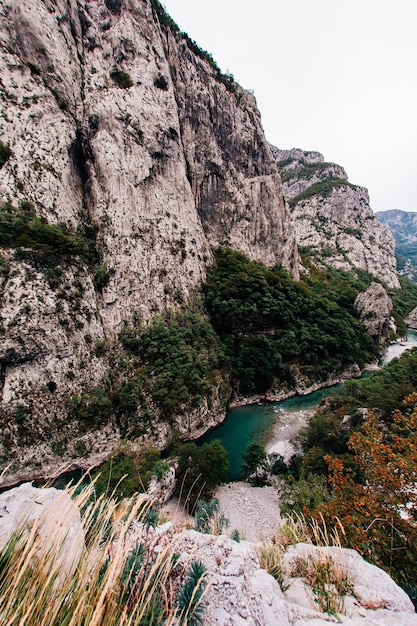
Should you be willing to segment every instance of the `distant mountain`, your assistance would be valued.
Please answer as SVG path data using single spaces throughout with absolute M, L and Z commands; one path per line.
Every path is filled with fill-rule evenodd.
M 417 213 L 409 212 L 398 210 L 388 210 L 377 213 L 379 221 L 388 227 L 391 231 L 394 237 L 396 244 L 395 254 L 397 261 L 397 269 L 400 274 L 416 282 L 417 282 Z

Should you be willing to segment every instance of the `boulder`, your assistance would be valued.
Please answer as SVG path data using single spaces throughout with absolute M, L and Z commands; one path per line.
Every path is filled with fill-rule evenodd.
M 376 282 L 372 282 L 367 289 L 359 294 L 355 300 L 354 306 L 359 315 L 361 323 L 369 335 L 379 341 L 383 341 L 388 338 L 390 330 L 390 321 L 393 304 L 391 299 L 382 285 Z
M 313 613 L 319 609 L 318 598 L 309 582 L 309 577 L 304 575 L 303 568 L 312 571 L 317 564 L 328 567 L 336 577 L 345 581 L 346 595 L 339 598 L 339 606 L 336 612 L 342 623 L 351 626 L 372 624 L 401 625 L 417 625 L 417 616 L 410 598 L 391 578 L 386 572 L 364 560 L 356 551 L 337 547 L 321 547 L 301 543 L 289 547 L 283 558 L 283 564 L 289 576 L 289 587 L 285 595 L 286 601 L 292 605 L 291 612 L 301 618 L 294 622 L 298 626 L 317 626 L 328 623 L 328 615 L 324 613 L 322 619 Z M 335 592 L 331 585 L 326 585 L 330 592 Z
M 84 536 L 79 509 L 66 492 L 51 488 L 39 489 L 34 487 L 29 483 L 25 483 L 19 486 L 0 494 L 0 552 L 4 548 L 9 540 L 16 531 L 22 530 L 25 537 L 34 531 L 38 555 L 49 553 L 52 546 L 56 548 L 56 567 L 69 575 L 75 570 L 80 558 L 84 544 Z
M 181 562 L 186 563 L 190 560 L 201 560 L 207 568 L 209 583 L 208 590 L 204 597 L 204 624 L 212 626 L 229 626 L 269 625 L 290 626 L 289 616 L 286 608 L 284 596 L 276 580 L 260 567 L 256 554 L 252 545 L 244 541 L 239 543 L 227 537 L 202 534 L 195 531 L 185 531 L 177 548 Z

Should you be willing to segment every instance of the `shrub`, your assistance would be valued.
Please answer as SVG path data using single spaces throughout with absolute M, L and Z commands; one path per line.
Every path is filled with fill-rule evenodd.
M 12 153 L 10 146 L 0 141 L 0 170 L 3 166 L 8 160 L 11 157 Z
M 417 393 L 405 398 L 403 409 L 394 411 L 389 426 L 384 425 L 375 413 L 370 412 L 361 429 L 352 435 L 349 444 L 356 462 L 362 471 L 358 477 L 344 467 L 342 460 L 328 457 L 330 484 L 332 488 L 331 500 L 316 509 L 316 515 L 324 516 L 328 523 L 333 523 L 336 517 L 345 529 L 344 542 L 346 546 L 356 549 L 368 560 L 387 570 L 398 583 L 407 585 L 414 581 L 417 552 L 417 531 L 415 523 L 417 516 L 417 497 L 415 486 L 417 479 L 417 449 L 415 443 L 417 431 Z
M 123 89 L 129 88 L 133 86 L 133 82 L 129 74 L 123 71 L 118 69 L 114 69 L 110 74 L 111 79 L 114 81 L 117 86 Z
M 293 197 L 288 201 L 291 208 L 293 208 L 298 203 L 316 195 L 320 195 L 324 197 L 328 196 L 332 190 L 342 187 L 350 187 L 356 190 L 356 186 L 343 179 L 336 177 L 330 177 L 322 181 L 315 183 L 299 194 Z
M 297 369 L 311 380 L 323 380 L 354 362 L 361 366 L 375 359 L 378 354 L 378 344 L 366 334 L 359 321 L 354 305 L 356 295 L 371 281 L 369 277 L 357 279 L 344 272 L 329 268 L 325 270 L 312 267 L 302 283 L 293 281 L 286 270 L 279 266 L 269 268 L 259 262 L 250 261 L 243 254 L 225 248 L 218 251 L 215 264 L 209 271 L 204 291 L 211 321 L 222 342 L 223 350 L 232 367 L 236 385 L 243 394 L 263 393 L 272 387 L 292 386 L 293 382 L 293 370 Z
M 101 291 L 106 287 L 109 281 L 110 277 L 110 273 L 106 264 L 105 262 L 95 266 L 93 269 L 93 277 L 94 283 L 97 289 Z
M 285 569 L 282 562 L 282 558 L 284 551 L 282 546 L 275 543 L 264 543 L 256 547 L 256 551 L 259 561 L 260 567 L 268 572 L 278 583 L 282 591 L 283 592 L 287 591 L 290 585 L 287 581 L 287 577 Z
M 221 444 L 219 440 L 215 440 L 200 447 L 193 443 L 186 443 L 179 446 L 177 452 L 178 458 L 177 481 L 176 493 L 179 498 L 184 504 L 188 511 L 194 512 L 198 500 L 202 498 L 205 500 L 209 499 L 214 489 L 220 484 L 226 480 L 229 464 L 228 455 L 225 449 Z
M 181 612 L 179 622 L 180 626 L 202 626 L 203 620 L 204 605 L 202 603 L 203 594 L 206 586 L 206 569 L 203 563 L 199 561 L 193 561 L 186 573 L 185 580 L 179 592 L 178 601 L 178 606 Z
M 163 75 L 158 75 L 154 80 L 154 86 L 164 91 L 167 91 L 168 89 L 168 83 L 166 79 Z
M 228 527 L 229 521 L 219 510 L 219 499 L 214 498 L 208 502 L 200 499 L 197 503 L 195 514 L 196 522 L 196 529 L 202 533 L 213 534 L 217 535 L 221 534 L 223 529 Z
M 191 411 L 200 405 L 204 398 L 210 398 L 214 390 L 221 380 L 220 368 L 222 356 L 217 336 L 207 319 L 197 314 L 186 313 L 175 315 L 168 314 L 165 319 L 155 317 L 147 327 L 140 327 L 134 332 L 125 331 L 122 336 L 124 346 L 140 357 L 143 367 L 139 373 L 133 377 L 128 384 L 131 389 L 128 393 L 131 397 L 134 386 L 137 399 L 147 408 L 151 410 L 146 402 L 145 395 L 151 397 L 162 418 L 169 420 L 175 415 Z M 126 393 L 121 389 L 124 399 L 128 400 Z

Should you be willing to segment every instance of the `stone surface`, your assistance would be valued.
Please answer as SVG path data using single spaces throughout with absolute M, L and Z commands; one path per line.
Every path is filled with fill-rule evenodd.
M 338 621 L 349 626 L 369 625 L 374 624 L 398 625 L 402 624 L 413 625 L 417 624 L 417 619 L 412 602 L 405 592 L 393 581 L 387 573 L 375 566 L 366 562 L 356 551 L 334 547 L 319 547 L 306 544 L 298 544 L 289 547 L 283 558 L 283 562 L 288 572 L 299 570 L 298 559 L 302 559 L 304 563 L 328 563 L 333 571 L 337 571 L 347 577 L 352 585 L 352 592 L 344 598 L 343 607 L 338 613 L 338 619 L 333 620 L 326 614 L 321 618 L 312 614 L 318 607 L 311 589 L 302 578 L 291 578 L 291 585 L 285 595 L 286 599 L 293 607 L 293 614 L 297 614 L 297 619 L 293 622 L 295 626 L 317 625 L 326 624 L 330 621 Z
M 379 283 L 373 282 L 367 289 L 356 297 L 354 306 L 359 315 L 360 321 L 369 335 L 380 341 L 386 339 L 389 335 L 391 314 L 393 306 L 392 300 L 388 295 L 383 286 Z
M 162 505 L 172 498 L 176 484 L 176 478 L 175 467 L 170 466 L 168 471 L 159 479 L 155 476 L 152 476 L 146 492 L 149 498 L 157 504 Z
M 39 489 L 35 488 L 29 483 L 25 483 L 20 486 L 0 494 L 0 551 L 3 549 L 14 532 L 19 529 L 23 529 L 23 537 L 36 527 L 36 545 L 40 556 L 56 546 L 57 550 L 56 563 L 57 569 L 69 574 L 74 571 L 80 558 L 84 544 L 84 533 L 82 528 L 79 510 L 67 493 L 53 488 Z
M 389 287 L 399 287 L 394 250 L 394 239 L 389 229 L 382 225 L 371 209 L 367 190 L 349 183 L 346 172 L 337 164 L 324 162 L 323 156 L 316 152 L 305 152 L 299 149 L 282 150 L 272 147 L 282 177 L 285 197 L 289 201 L 296 231 L 298 244 L 318 253 L 324 262 L 348 271 L 355 268 L 367 271 L 380 279 Z M 319 183 L 323 184 L 330 180 L 337 181 L 336 185 L 325 190 L 317 189 L 316 193 L 306 198 L 301 197 L 296 201 L 297 197 Z
M 319 547 L 308 544 L 297 544 L 288 548 L 282 559 L 283 566 L 288 576 L 285 580 L 288 589 L 283 593 L 276 580 L 260 567 L 252 544 L 245 541 L 238 543 L 224 536 L 203 535 L 195 531 L 186 531 L 180 536 L 177 548 L 181 555 L 180 562 L 186 565 L 191 560 L 202 560 L 207 570 L 209 583 L 208 590 L 204 597 L 204 624 L 228 626 L 236 624 L 267 626 L 312 626 L 333 623 L 341 623 L 350 626 L 365 626 L 378 624 L 416 626 L 417 618 L 411 600 L 384 571 L 364 561 L 356 551 L 333 547 Z M 297 559 L 313 559 L 317 562 L 330 563 L 333 569 L 344 571 L 352 586 L 352 593 L 345 597 L 336 616 L 322 612 L 315 599 L 314 592 L 302 576 L 295 574 L 291 577 L 291 572 L 298 570 Z
M 204 624 L 215 626 L 250 625 L 270 625 L 289 626 L 290 622 L 283 594 L 277 582 L 265 571 L 260 569 L 257 557 L 251 545 L 246 542 L 238 543 L 224 536 L 203 535 L 194 531 L 185 531 L 178 547 L 181 554 L 180 560 L 185 563 L 191 559 L 202 561 L 207 569 L 209 577 L 209 587 L 205 597 Z

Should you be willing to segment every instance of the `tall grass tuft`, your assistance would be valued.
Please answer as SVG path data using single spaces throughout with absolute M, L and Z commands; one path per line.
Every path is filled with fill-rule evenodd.
M 79 489 L 71 488 L 67 489 L 81 512 L 83 545 L 80 559 L 68 568 L 63 557 L 65 539 L 44 521 L 42 526 L 35 524 L 30 528 L 22 526 L 11 538 L 0 555 L 0 623 L 6 625 L 69 626 L 124 626 L 170 624 L 175 620 L 176 602 L 173 589 L 178 588 L 178 581 L 174 581 L 176 559 L 173 547 L 161 535 L 150 530 L 145 520 L 151 506 L 141 497 L 124 504 L 103 496 L 98 499 L 94 498 L 94 485 Z M 47 546 L 40 549 L 40 536 L 47 539 Z

